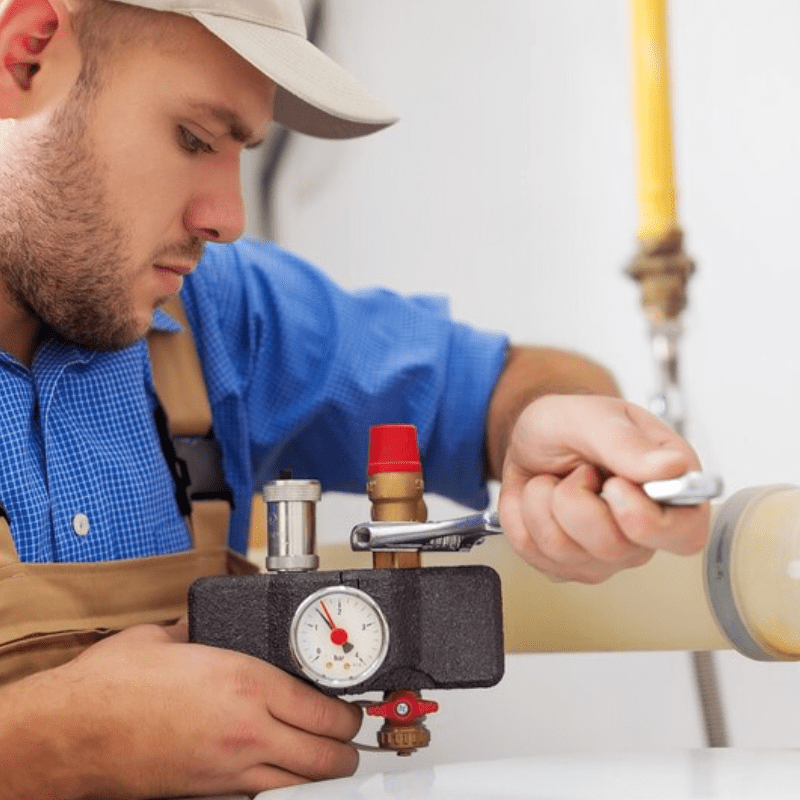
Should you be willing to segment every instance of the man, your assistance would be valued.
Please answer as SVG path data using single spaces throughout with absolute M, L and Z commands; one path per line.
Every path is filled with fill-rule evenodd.
M 18 633 L 0 643 L 0 673 L 16 678 L 0 689 L 0 798 L 144 797 L 246 792 L 353 773 L 358 761 L 351 741 L 360 726 L 360 712 L 253 658 L 187 643 L 184 625 L 135 624 L 168 620 L 158 599 L 162 577 L 172 592 L 184 593 L 188 577 L 224 569 L 215 548 L 188 535 L 159 435 L 158 405 L 145 338 L 178 330 L 157 307 L 179 291 L 200 356 L 224 472 L 235 499 L 228 540 L 243 551 L 248 494 L 284 464 L 322 478 L 327 489 L 363 485 L 363 446 L 370 423 L 417 423 L 428 487 L 476 504 L 485 499 L 485 477 L 503 478 L 500 507 L 504 528 L 523 558 L 552 577 L 593 582 L 646 561 L 656 548 L 695 553 L 706 541 L 707 508 L 662 508 L 649 501 L 637 484 L 699 467 L 690 447 L 651 415 L 614 397 L 617 388 L 606 372 L 576 355 L 507 345 L 503 338 L 451 323 L 433 301 L 405 300 L 382 292 L 347 295 L 310 266 L 265 243 L 232 244 L 245 226 L 238 174 L 241 151 L 263 139 L 273 118 L 308 134 L 354 137 L 391 124 L 393 115 L 305 41 L 297 0 L 114 3 L 106 0 L 1 0 L 0 22 L 0 506 L 0 622 Z M 62 596 L 72 604 L 122 604 L 111 629 L 65 631 L 86 649 L 62 663 L 57 657 L 64 628 L 53 627 Z

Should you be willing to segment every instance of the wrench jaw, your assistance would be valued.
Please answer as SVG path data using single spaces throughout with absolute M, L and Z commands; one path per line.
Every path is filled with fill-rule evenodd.
M 487 512 L 438 522 L 381 522 L 361 523 L 352 529 L 350 537 L 351 548 L 357 552 L 388 550 L 406 550 L 430 552 L 468 552 L 473 547 L 483 542 L 486 536 L 503 534 L 497 512 Z

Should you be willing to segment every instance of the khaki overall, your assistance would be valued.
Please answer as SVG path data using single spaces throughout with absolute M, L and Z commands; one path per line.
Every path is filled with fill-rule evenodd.
M 230 509 L 226 500 L 202 500 L 194 502 L 187 521 L 195 546 L 184 553 L 111 562 L 87 563 L 20 563 L 8 524 L 0 517 L 0 685 L 35 672 L 63 664 L 100 639 L 138 623 L 171 623 L 185 614 L 187 589 L 196 578 L 209 575 L 257 573 L 256 567 L 226 547 Z M 203 436 L 211 430 L 211 412 L 192 336 L 180 303 L 175 298 L 165 308 L 184 326 L 181 333 L 153 331 L 148 335 L 153 376 L 159 399 L 168 417 L 171 436 Z

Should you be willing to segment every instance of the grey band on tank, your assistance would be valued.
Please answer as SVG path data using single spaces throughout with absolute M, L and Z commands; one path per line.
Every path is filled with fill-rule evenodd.
M 797 488 L 787 484 L 747 488 L 736 493 L 721 505 L 716 514 L 706 552 L 705 567 L 706 589 L 716 619 L 729 641 L 740 653 L 754 660 L 767 661 L 777 661 L 782 659 L 764 648 L 751 634 L 740 614 L 735 601 L 731 571 L 731 560 L 735 531 L 744 513 L 749 506 L 775 492 Z

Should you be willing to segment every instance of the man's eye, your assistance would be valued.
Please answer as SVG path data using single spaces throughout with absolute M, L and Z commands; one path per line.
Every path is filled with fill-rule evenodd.
M 177 128 L 177 134 L 178 142 L 182 149 L 191 154 L 195 154 L 204 153 L 209 154 L 215 152 L 214 148 L 209 144 L 201 139 L 184 126 L 180 125 Z

